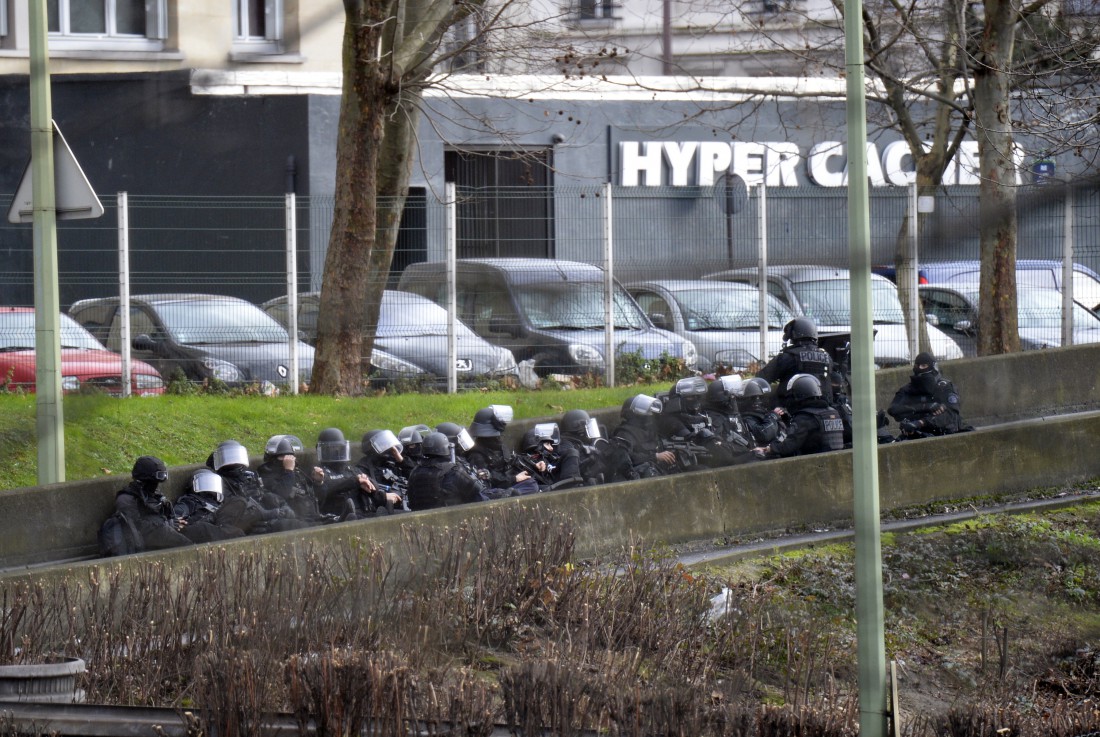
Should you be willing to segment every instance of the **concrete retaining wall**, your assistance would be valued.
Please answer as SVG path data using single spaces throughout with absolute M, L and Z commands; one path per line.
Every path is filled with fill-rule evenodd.
M 851 516 L 851 455 L 847 451 L 799 459 L 777 460 L 729 469 L 543 495 L 510 503 L 537 503 L 571 512 L 582 527 L 582 539 L 613 549 L 637 537 L 655 541 L 677 542 L 832 521 Z M 991 428 L 958 436 L 883 446 L 880 453 L 882 509 L 1083 480 L 1100 476 L 1100 456 L 1095 451 L 1100 419 L 1092 414 L 1070 418 L 1051 417 L 1041 424 Z M 961 390 L 966 418 L 975 425 L 1100 407 L 1097 369 L 1100 347 L 1087 346 L 952 362 L 942 368 Z M 95 555 L 97 528 L 113 508 L 113 497 L 126 480 L 111 477 L 0 491 L 0 567 L 9 568 Z M 400 523 L 442 522 L 481 513 L 478 505 L 385 520 L 340 525 L 302 533 L 311 539 L 337 539 L 351 535 L 387 536 Z M 907 369 L 878 372 L 877 381 L 878 407 L 886 407 L 898 386 L 906 381 Z M 168 493 L 175 496 L 199 465 L 172 468 Z M 280 544 L 281 535 L 249 539 L 245 545 Z M 516 422 L 508 434 L 520 434 L 530 423 Z M 613 425 L 618 412 L 610 410 L 602 416 Z

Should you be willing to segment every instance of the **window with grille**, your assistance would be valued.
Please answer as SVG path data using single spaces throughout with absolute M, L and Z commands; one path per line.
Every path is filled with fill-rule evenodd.
M 487 257 L 553 257 L 552 163 L 550 149 L 523 151 L 450 151 L 445 153 L 445 175 L 447 181 L 455 183 L 458 198 L 457 211 L 458 256 L 464 258 Z

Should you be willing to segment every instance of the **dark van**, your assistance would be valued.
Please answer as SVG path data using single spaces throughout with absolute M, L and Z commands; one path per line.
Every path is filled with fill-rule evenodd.
M 456 262 L 456 299 L 458 318 L 488 342 L 510 349 L 518 362 L 531 360 L 537 374 L 604 372 L 605 273 L 600 267 L 578 262 L 544 259 L 461 259 Z M 658 359 L 663 354 L 683 360 L 693 370 L 698 360 L 694 344 L 672 333 L 655 327 L 622 286 L 614 282 L 614 341 L 617 354 L 640 352 L 645 359 Z M 424 296 L 445 307 L 448 299 L 446 265 L 443 261 L 411 264 L 404 270 L 397 288 Z

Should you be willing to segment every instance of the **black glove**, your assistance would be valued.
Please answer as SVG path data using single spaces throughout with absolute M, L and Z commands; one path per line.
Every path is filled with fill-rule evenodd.
M 923 420 L 911 420 L 907 419 L 900 422 L 899 426 L 902 432 L 908 434 L 914 434 L 920 431 L 923 426 Z

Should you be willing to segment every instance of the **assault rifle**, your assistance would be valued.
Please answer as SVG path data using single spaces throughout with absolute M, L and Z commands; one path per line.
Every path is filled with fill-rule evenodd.
M 405 511 L 410 511 L 408 504 L 408 483 L 406 479 L 397 474 L 391 468 L 382 468 L 382 477 L 389 483 L 385 484 L 375 483 L 377 489 L 385 493 L 394 493 L 401 497 L 401 508 Z
M 674 437 L 672 438 L 662 438 L 660 442 L 661 450 L 671 451 L 675 454 L 678 468 L 683 471 L 692 470 L 704 465 L 706 460 L 710 458 L 712 454 L 710 449 L 705 446 L 694 441 L 692 437 Z
M 547 454 L 541 454 L 537 459 L 523 453 L 517 453 L 512 456 L 511 460 L 514 467 L 521 471 L 526 471 L 539 486 L 541 490 L 555 490 L 574 487 L 583 485 L 583 478 L 566 478 L 555 482 L 550 474 L 560 461 L 558 457 Z M 537 464 L 540 459 L 546 462 L 546 471 L 539 471 Z

